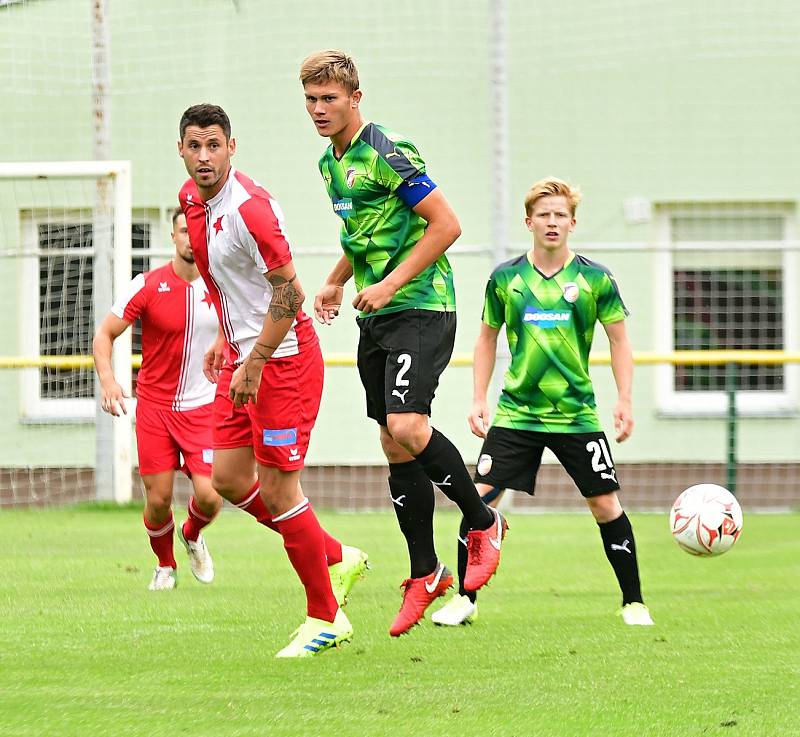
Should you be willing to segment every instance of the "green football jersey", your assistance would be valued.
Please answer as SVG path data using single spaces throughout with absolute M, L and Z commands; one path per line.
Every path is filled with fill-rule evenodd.
M 628 314 L 612 275 L 606 268 L 579 255 L 572 254 L 560 272 L 546 278 L 531 263 L 526 253 L 497 267 L 491 275 L 486 289 L 482 321 L 497 330 L 505 323 L 511 359 L 492 425 L 509 428 L 550 433 L 573 433 L 596 432 L 602 429 L 598 418 L 594 393 L 588 370 L 589 355 L 596 322 L 613 323 L 624 319 Z
M 436 186 L 425 174 L 425 163 L 412 143 L 373 123 L 367 123 L 356 133 L 340 160 L 336 158 L 331 144 L 318 162 L 335 213 L 342 219 L 341 245 L 352 267 L 356 287 L 359 291 L 380 281 L 389 274 L 405 259 L 424 233 L 427 223 L 411 209 Z M 446 256 L 442 255 L 437 261 L 398 290 L 389 304 L 368 316 L 390 313 L 408 309 L 421 309 L 439 311 L 455 311 L 455 294 L 452 270 Z

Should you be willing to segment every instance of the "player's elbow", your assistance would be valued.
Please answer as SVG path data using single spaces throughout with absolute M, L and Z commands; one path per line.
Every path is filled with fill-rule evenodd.
M 454 215 L 450 216 L 449 215 L 436 222 L 435 229 L 436 237 L 436 241 L 442 245 L 443 251 L 450 247 L 460 236 L 462 231 L 459 221 Z
M 293 305 L 295 309 L 295 314 L 299 313 L 306 299 L 306 295 L 302 287 L 298 285 L 296 289 L 295 299 Z
M 92 342 L 92 352 L 95 357 L 106 347 L 112 342 L 109 335 L 103 330 L 101 325 L 94 334 Z
M 450 244 L 454 243 L 462 234 L 462 230 L 458 218 L 454 215 L 448 219 L 447 228 L 447 239 Z

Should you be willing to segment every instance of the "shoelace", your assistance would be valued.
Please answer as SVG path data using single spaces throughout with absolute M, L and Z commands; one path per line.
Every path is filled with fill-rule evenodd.
M 406 602 L 410 595 L 413 596 L 414 589 L 413 585 L 416 579 L 409 578 L 402 582 L 399 588 L 404 589 L 403 598 L 401 609 L 405 606 Z M 425 586 L 421 586 L 416 588 L 421 589 L 420 593 L 426 592 Z M 419 605 L 420 603 L 419 599 L 414 601 L 414 605 Z
M 196 541 L 187 541 L 189 546 L 189 551 L 193 554 L 199 556 L 203 556 L 204 552 L 205 546 L 201 541 L 201 537 Z
M 406 599 L 408 595 L 412 588 L 413 579 L 409 578 L 403 581 L 400 586 L 401 589 L 404 589 L 403 598 L 403 605 L 405 605 Z
M 475 564 L 479 564 L 481 561 L 483 545 L 482 544 L 482 536 L 478 535 L 469 535 L 468 538 L 467 550 L 468 554 L 468 559 Z

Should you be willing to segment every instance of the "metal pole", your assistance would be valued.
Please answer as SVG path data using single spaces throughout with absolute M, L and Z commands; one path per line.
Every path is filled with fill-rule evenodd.
M 113 288 L 115 294 L 120 294 L 131 279 L 132 246 L 131 239 L 132 232 L 131 213 L 131 168 L 129 162 L 117 170 L 114 193 L 115 197 L 114 207 Z M 112 458 L 110 462 L 112 467 L 112 499 L 118 503 L 130 502 L 132 495 L 132 423 L 130 415 L 117 418 L 112 418 L 113 432 Z M 127 396 L 131 396 L 132 384 L 132 333 L 128 329 L 114 341 L 113 365 L 114 375 Z
M 109 34 L 106 20 L 107 0 L 92 0 L 92 69 L 93 159 L 106 160 L 110 158 L 110 134 L 108 96 L 110 78 L 109 69 Z M 112 303 L 113 266 L 110 179 L 106 177 L 97 177 L 92 234 L 94 251 L 93 274 L 93 307 L 95 329 L 99 325 Z M 99 380 L 95 376 L 95 395 L 96 399 L 95 424 L 96 447 L 95 458 L 95 499 L 108 500 L 114 499 L 113 476 L 114 439 L 112 417 L 101 410 Z
M 491 163 L 492 175 L 491 211 L 489 219 L 492 224 L 492 253 L 495 266 L 506 259 L 509 236 L 508 228 L 509 220 L 509 133 L 508 110 L 508 62 L 507 5 L 506 0 L 492 0 L 489 5 L 490 21 L 490 69 L 489 84 L 490 106 Z
M 736 495 L 737 475 L 737 413 L 736 402 L 738 371 L 738 364 L 730 361 L 726 366 L 727 421 L 727 453 L 726 476 L 726 487 L 732 494 Z
M 507 0 L 491 0 L 488 6 L 490 35 L 489 45 L 490 55 L 489 83 L 490 111 L 490 164 L 492 173 L 489 221 L 491 225 L 492 267 L 507 259 L 510 221 L 509 198 L 510 185 L 508 97 L 508 15 Z M 502 389 L 504 377 L 510 363 L 510 354 L 505 331 L 499 336 L 495 366 L 491 384 L 489 402 L 496 402 Z M 506 494 L 499 505 L 507 510 L 513 503 L 513 494 Z

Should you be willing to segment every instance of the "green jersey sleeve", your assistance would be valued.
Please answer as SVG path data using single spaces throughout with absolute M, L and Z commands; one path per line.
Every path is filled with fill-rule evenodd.
M 505 321 L 505 305 L 501 296 L 503 293 L 494 275 L 488 280 L 486 287 L 481 321 L 493 328 L 498 329 L 502 326 Z
M 603 324 L 618 322 L 625 319 L 629 313 L 622 299 L 615 278 L 607 271 L 600 282 L 597 297 L 597 312 L 598 320 Z
M 411 142 L 402 140 L 394 141 L 386 137 L 381 143 L 381 148 L 375 148 L 378 152 L 377 165 L 379 177 L 388 189 L 394 192 L 403 184 L 425 173 L 425 163 L 416 148 Z

